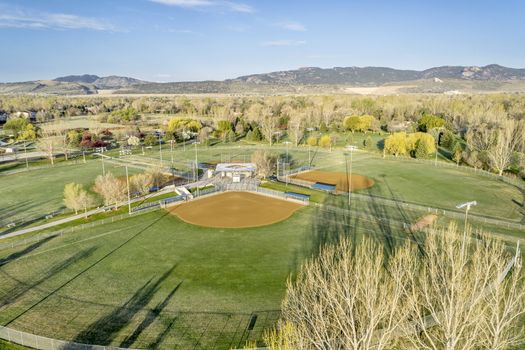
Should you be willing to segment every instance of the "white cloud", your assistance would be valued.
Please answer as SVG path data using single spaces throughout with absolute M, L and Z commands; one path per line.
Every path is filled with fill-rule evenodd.
M 1 8 L 2 12 L 0 14 L 0 27 L 7 28 L 51 29 L 87 29 L 101 31 L 111 31 L 115 30 L 114 26 L 107 22 L 99 19 L 68 14 L 58 13 L 31 13 L 20 10 L 14 10 L 7 8 Z
M 280 27 L 287 30 L 294 31 L 298 31 L 303 32 L 307 30 L 305 26 L 302 24 L 298 22 L 291 21 L 289 22 L 281 22 L 277 24 Z
M 262 46 L 298 46 L 305 45 L 306 43 L 306 41 L 302 40 L 274 40 L 272 41 L 267 41 L 262 43 Z
M 161 4 L 172 6 L 182 7 L 187 8 L 210 8 L 227 9 L 228 11 L 246 13 L 253 13 L 254 9 L 250 6 L 246 4 L 228 1 L 199 0 L 149 0 L 149 1 Z

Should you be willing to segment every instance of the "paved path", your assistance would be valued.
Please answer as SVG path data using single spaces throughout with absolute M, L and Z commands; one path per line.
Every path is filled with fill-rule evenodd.
M 44 224 L 32 227 L 11 232 L 0 236 L 0 240 L 6 238 L 14 237 L 28 233 L 37 231 L 60 225 L 69 222 L 86 217 L 86 213 L 81 213 L 76 215 L 71 216 Z M 87 211 L 87 215 L 89 216 L 110 210 L 114 206 L 105 206 Z M 170 186 L 170 188 L 165 188 L 161 191 L 155 192 L 155 196 L 167 193 L 173 192 L 173 190 Z M 142 201 L 148 198 L 147 196 L 145 197 L 140 197 L 132 199 L 131 203 Z

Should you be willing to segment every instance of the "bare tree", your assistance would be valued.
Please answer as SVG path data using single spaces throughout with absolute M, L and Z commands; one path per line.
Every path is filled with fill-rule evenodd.
M 148 194 L 151 187 L 153 183 L 153 177 L 148 173 L 144 173 L 140 174 L 137 174 L 130 177 L 130 182 L 131 192 L 134 193 L 138 192 L 140 195 L 144 195 Z
M 264 136 L 269 142 L 271 147 L 273 143 L 273 139 L 277 126 L 277 119 L 274 117 L 270 107 L 266 107 L 261 110 L 262 115 L 260 120 L 261 130 Z
M 50 159 L 51 165 L 54 165 L 54 156 L 57 151 L 59 147 L 60 142 L 60 138 L 56 136 L 50 135 L 44 135 L 40 138 L 39 138 L 36 144 L 36 148 L 42 152 L 46 154 L 46 158 Z
M 318 255 L 304 264 L 294 280 L 289 280 L 285 297 L 282 303 L 282 317 L 277 330 L 267 335 L 266 340 L 271 349 L 345 349 L 356 350 L 398 348 L 435 350 L 506 349 L 521 342 L 524 334 L 521 318 L 525 313 L 525 284 L 518 253 L 510 252 L 502 242 L 493 240 L 480 233 L 473 238 L 468 238 L 471 232 L 461 233 L 453 224 L 446 228 L 428 230 L 424 243 L 407 242 L 394 248 L 387 258 L 382 244 L 366 238 L 355 244 L 345 236 L 337 244 L 323 248 Z M 511 276 L 506 274 L 512 268 Z
M 85 213 L 87 213 L 87 209 L 95 204 L 95 200 L 92 195 L 87 192 L 81 184 L 70 183 L 65 186 L 64 191 L 64 202 L 67 208 L 73 209 L 76 215 L 79 210 L 83 209 Z
M 126 184 L 115 177 L 111 172 L 108 172 L 104 175 L 98 175 L 95 181 L 94 191 L 101 195 L 104 200 L 105 205 L 114 205 L 116 210 L 119 203 L 125 201 L 127 192 Z
M 479 151 L 486 151 L 491 166 L 501 176 L 510 164 L 512 159 L 512 154 L 520 148 L 524 142 L 525 132 L 524 122 L 508 119 L 501 122 L 499 126 L 494 127 L 484 124 L 479 125 L 477 128 L 473 128 L 468 132 L 466 137 L 469 145 Z
M 251 157 L 251 161 L 257 166 L 257 172 L 259 176 L 264 178 L 268 177 L 273 173 L 276 163 L 276 157 L 270 153 L 266 151 L 262 150 L 258 150 L 253 153 Z
M 297 147 L 300 141 L 304 135 L 304 115 L 296 114 L 294 114 L 291 118 L 288 124 L 288 133 L 290 137 L 293 141 L 295 146 Z
M 324 248 L 317 257 L 304 264 L 295 281 L 288 281 L 287 292 L 282 304 L 282 316 L 284 321 L 291 323 L 297 334 L 295 348 L 302 349 L 383 349 L 392 344 L 397 329 L 407 317 L 406 301 L 403 297 L 406 278 L 411 269 L 406 269 L 415 253 L 407 244 L 393 256 L 386 260 L 383 247 L 371 239 L 365 238 L 362 243 L 355 245 L 348 238 L 343 238 L 337 245 Z
M 478 239 L 468 239 L 451 224 L 448 228 L 428 231 L 424 248 L 425 255 L 419 262 L 419 267 L 414 274 L 408 274 L 408 296 L 412 310 L 411 317 L 414 321 L 408 324 L 408 339 L 417 349 L 446 350 L 467 350 L 480 348 L 493 349 L 506 349 L 508 344 L 514 343 L 522 333 L 517 322 L 524 311 L 525 294 L 523 291 L 524 283 L 520 264 L 515 264 L 513 274 L 517 275 L 500 284 L 505 277 L 503 273 L 512 256 L 502 242 L 494 241 L 483 235 Z
M 81 195 L 82 191 L 84 191 L 81 184 L 70 183 L 65 185 L 64 190 L 64 203 L 66 207 L 75 211 L 75 214 L 77 214 L 79 210 L 83 208 L 82 204 L 80 200 Z

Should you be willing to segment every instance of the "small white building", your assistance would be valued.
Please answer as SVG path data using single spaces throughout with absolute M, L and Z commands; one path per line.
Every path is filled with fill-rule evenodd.
M 220 163 L 216 165 L 215 173 L 220 175 L 222 177 L 227 177 L 231 178 L 233 182 L 240 182 L 242 179 L 255 176 L 257 168 L 254 163 Z

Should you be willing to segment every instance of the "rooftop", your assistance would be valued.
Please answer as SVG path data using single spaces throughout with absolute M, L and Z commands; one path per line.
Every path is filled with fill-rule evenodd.
M 237 171 L 244 171 L 255 172 L 257 168 L 255 164 L 253 163 L 218 163 L 216 167 L 216 171 L 220 172 Z

